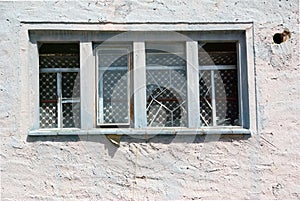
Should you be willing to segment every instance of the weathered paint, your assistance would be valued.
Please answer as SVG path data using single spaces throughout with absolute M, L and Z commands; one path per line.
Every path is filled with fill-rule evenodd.
M 0 29 L 0 125 L 1 147 L 1 200 L 144 200 L 203 199 L 300 199 L 300 163 L 300 138 L 299 123 L 300 119 L 299 38 L 299 0 L 249 1 L 230 0 L 226 1 L 187 1 L 127 0 L 109 1 L 20 1 L 0 3 L 1 18 Z M 177 26 L 184 31 L 186 26 L 194 26 L 193 23 L 208 23 L 208 28 L 217 23 L 253 22 L 254 60 L 255 79 L 249 81 L 255 83 L 257 107 L 257 132 L 250 137 L 213 135 L 203 136 L 142 136 L 147 140 L 131 137 L 122 137 L 120 147 L 113 146 L 103 135 L 76 136 L 28 137 L 28 130 L 39 125 L 32 125 L 32 117 L 37 112 L 31 110 L 39 100 L 32 101 L 37 95 L 35 90 L 31 90 L 31 86 L 38 83 L 38 79 L 31 79 L 37 72 L 27 66 L 35 55 L 28 54 L 32 47 L 24 27 L 29 25 L 23 22 L 38 22 L 48 22 L 44 28 L 54 29 L 60 26 L 51 22 L 71 27 L 74 22 L 84 28 L 86 24 L 93 23 L 96 30 L 99 23 L 116 23 L 121 31 L 125 23 L 145 23 L 145 29 L 157 29 Z M 287 27 L 293 34 L 290 39 L 279 45 L 272 42 L 274 33 L 280 33 Z

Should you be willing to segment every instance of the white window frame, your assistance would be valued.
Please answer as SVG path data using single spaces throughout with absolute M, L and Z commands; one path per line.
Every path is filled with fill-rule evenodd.
M 96 64 L 95 69 L 96 67 L 96 83 L 98 83 L 102 81 L 99 67 L 99 63 L 98 52 L 100 49 L 103 50 L 126 50 L 128 55 L 127 54 L 128 58 L 127 68 L 128 72 L 127 77 L 128 75 L 127 86 L 127 93 L 128 93 L 127 97 L 128 101 L 127 105 L 128 109 L 128 118 L 129 118 L 127 123 L 103 123 L 103 116 L 99 110 L 101 110 L 103 106 L 103 99 L 101 100 L 100 96 L 99 98 L 99 93 L 103 91 L 98 87 L 97 88 L 98 84 L 96 84 L 96 102 L 97 106 L 96 111 L 97 115 L 96 122 L 97 126 L 108 126 L 113 125 L 126 126 L 130 126 L 131 122 L 130 112 L 131 108 L 130 93 L 132 89 L 132 85 L 131 64 L 131 57 L 132 45 L 128 43 L 129 44 L 119 44 L 115 43 L 117 44 L 102 45 L 98 45 L 98 46 L 94 48 L 95 54 Z M 102 109 L 102 113 L 103 113 L 103 111 Z M 100 75 L 100 80 L 99 78 Z
M 193 23 L 195 24 L 184 23 L 175 25 L 171 23 L 163 24 L 158 23 L 150 25 L 143 24 L 59 24 L 23 22 L 23 33 L 26 34 L 23 43 L 27 45 L 27 54 L 29 59 L 24 64 L 29 69 L 27 76 L 31 79 L 27 87 L 34 92 L 30 96 L 31 103 L 30 112 L 31 127 L 28 135 L 72 135 L 107 134 L 125 134 L 129 135 L 160 134 L 250 134 L 256 131 L 256 99 L 255 80 L 253 56 L 253 40 L 252 31 L 253 27 L 252 23 L 201 24 Z M 166 42 L 169 41 L 180 42 L 173 33 L 176 31 L 186 34 L 189 39 L 182 39 L 186 44 L 187 72 L 187 77 L 188 125 L 184 128 L 177 128 L 169 127 L 156 129 L 147 127 L 146 115 L 135 115 L 137 114 L 146 113 L 146 93 L 145 86 L 146 74 L 145 69 L 146 65 L 145 56 L 145 42 L 149 41 L 158 42 L 162 41 Z M 39 129 L 39 76 L 38 53 L 37 42 L 49 42 L 80 42 L 80 78 L 81 128 L 43 129 Z M 198 68 L 193 68 L 193 66 L 198 66 L 198 41 L 216 42 L 237 42 L 238 46 L 238 72 L 240 115 L 241 126 L 211 127 L 200 127 L 200 116 L 199 107 L 195 102 L 199 103 L 198 78 Z M 111 36 L 108 33 L 112 31 L 128 31 L 128 37 L 117 38 L 116 42 L 132 42 L 134 74 L 133 84 L 140 87 L 134 89 L 134 128 L 97 128 L 96 122 L 97 104 L 97 80 L 95 75 L 97 70 L 96 65 L 95 53 L 93 43 L 102 42 Z

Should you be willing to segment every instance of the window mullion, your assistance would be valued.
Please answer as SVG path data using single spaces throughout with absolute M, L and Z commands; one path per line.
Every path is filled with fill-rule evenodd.
M 39 84 L 40 75 L 39 72 L 39 58 L 38 47 L 37 43 L 29 43 L 28 49 L 29 48 L 28 52 L 30 52 L 29 56 L 30 60 L 30 64 L 32 65 L 32 72 L 29 80 L 32 86 L 33 90 L 32 90 L 34 95 L 32 96 L 31 103 L 31 107 L 29 108 L 33 108 L 32 123 L 32 127 L 33 129 L 37 129 L 40 128 L 40 100 L 39 93 L 40 95 Z
M 200 126 L 200 115 L 199 94 L 199 86 L 198 57 L 198 43 L 195 41 L 187 41 L 186 44 L 186 48 L 187 70 L 187 91 L 188 109 L 187 107 L 188 113 L 188 127 L 191 128 L 195 128 Z
M 99 85 L 98 88 L 99 92 L 98 92 L 99 94 L 98 101 L 99 107 L 98 105 L 98 110 L 100 110 L 99 114 L 98 112 L 99 118 L 99 122 L 100 124 L 104 124 L 104 112 L 103 107 L 104 109 L 103 98 L 103 75 L 104 71 L 99 71 L 97 68 L 98 74 L 99 72 L 98 81 Z
M 146 104 L 146 65 L 145 46 L 145 42 L 134 42 L 133 45 L 133 64 L 134 68 L 133 72 L 134 86 L 133 95 L 134 93 L 134 127 L 137 128 L 143 128 L 147 127 L 147 123 Z
M 238 83 L 239 105 L 239 122 L 243 127 L 244 125 L 243 112 L 243 106 L 242 91 L 243 93 L 242 87 L 243 78 L 242 80 L 242 74 L 241 61 L 242 63 L 241 56 L 240 41 L 236 43 L 237 55 L 237 67 L 236 65 L 238 76 Z
M 212 116 L 213 126 L 216 126 L 217 125 L 216 116 L 216 100 L 215 95 L 216 97 L 215 84 L 215 78 L 214 80 L 215 75 L 215 71 L 213 70 L 211 70 L 211 96 L 212 112 Z
M 63 123 L 62 118 L 62 73 L 60 72 L 58 73 L 57 74 L 57 111 L 58 115 L 57 113 L 58 118 L 57 120 L 58 122 L 57 121 L 58 125 L 58 128 L 62 128 L 63 126 L 62 121 Z
M 239 115 L 240 120 L 240 124 L 245 128 L 250 128 L 250 121 L 249 116 L 244 114 L 249 114 L 249 102 L 248 95 L 249 91 L 248 84 L 248 78 L 246 54 L 246 46 L 245 41 L 241 40 L 237 43 L 237 53 L 238 58 L 237 67 L 239 83 L 238 89 L 239 91 L 239 101 L 240 117 Z
M 80 45 L 80 92 L 81 112 L 80 110 L 81 118 L 81 128 L 84 129 L 90 129 L 95 127 L 95 121 L 96 123 L 95 114 L 95 108 L 96 101 L 95 103 L 96 86 L 95 81 L 97 74 L 95 77 L 95 59 L 93 55 L 93 53 L 92 42 L 81 42 Z

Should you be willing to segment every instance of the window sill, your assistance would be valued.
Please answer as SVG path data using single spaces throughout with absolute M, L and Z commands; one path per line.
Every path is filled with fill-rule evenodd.
M 28 136 L 52 136 L 75 135 L 105 135 L 109 134 L 120 135 L 223 135 L 230 134 L 228 135 L 236 134 L 240 134 L 251 135 L 251 130 L 239 127 L 216 127 L 194 128 L 182 128 L 149 128 L 143 129 L 133 128 L 129 128 L 123 129 L 125 128 L 103 129 L 88 129 L 86 130 L 74 128 L 58 129 L 41 129 L 29 131 Z

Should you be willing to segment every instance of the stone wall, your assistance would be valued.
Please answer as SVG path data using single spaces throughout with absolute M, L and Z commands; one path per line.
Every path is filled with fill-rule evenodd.
M 300 199 L 300 114 L 299 9 L 299 0 L 250 1 L 232 0 L 222 1 L 202 0 L 204 1 L 160 0 L 103 0 L 99 1 L 0 1 L 0 134 L 1 142 L 1 200 L 185 200 L 208 199 Z M 187 136 L 159 136 L 146 140 L 126 136 L 122 137 L 120 147 L 116 147 L 107 140 L 105 136 L 65 137 L 28 137 L 30 109 L 30 91 L 24 86 L 28 85 L 28 78 L 23 76 L 22 72 L 29 71 L 22 66 L 27 59 L 26 47 L 21 44 L 23 35 L 22 31 L 23 21 L 100 23 L 107 22 L 118 23 L 143 22 L 175 22 L 253 22 L 255 72 L 257 111 L 257 131 L 251 136 L 194 136 L 192 140 Z M 291 39 L 279 45 L 273 43 L 273 34 L 281 32 L 287 27 L 292 33 Z

